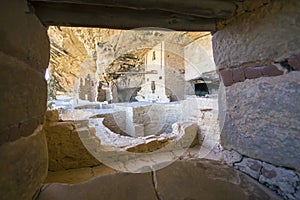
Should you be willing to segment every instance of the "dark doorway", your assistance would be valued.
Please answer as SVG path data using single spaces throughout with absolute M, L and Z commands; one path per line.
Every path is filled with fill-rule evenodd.
M 203 80 L 203 82 L 201 81 L 200 83 L 196 83 L 195 86 L 195 92 L 196 96 L 206 96 L 204 95 L 209 94 L 209 91 L 207 85 Z

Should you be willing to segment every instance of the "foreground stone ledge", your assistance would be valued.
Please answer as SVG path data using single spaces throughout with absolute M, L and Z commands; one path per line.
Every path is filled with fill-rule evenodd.
M 38 199 L 41 200 L 87 199 L 92 200 L 96 199 L 115 200 L 123 199 L 124 200 L 153 200 L 158 199 L 171 200 L 194 199 L 217 200 L 223 199 L 242 200 L 279 200 L 280 198 L 258 183 L 246 175 L 239 172 L 234 169 L 214 161 L 200 160 L 202 161 L 178 161 L 167 167 L 151 173 L 137 174 L 120 173 L 96 178 L 80 184 L 63 184 L 55 183 L 46 185 L 42 188 Z
M 34 133 L 27 137 L 21 138 L 13 142 L 4 144 L 0 148 L 0 158 L 1 162 L 0 166 L 0 170 L 2 173 L 0 177 L 0 193 L 1 199 L 5 200 L 20 199 L 32 199 L 34 195 L 39 189 L 41 185 L 45 179 L 47 174 L 48 162 L 47 155 L 48 157 L 46 140 L 44 131 L 42 130 L 42 126 L 39 126 L 34 132 Z

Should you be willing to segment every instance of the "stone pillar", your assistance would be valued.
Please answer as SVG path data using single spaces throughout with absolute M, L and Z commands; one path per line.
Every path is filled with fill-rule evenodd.
M 31 199 L 39 189 L 41 184 L 45 178 L 47 173 L 47 149 L 45 137 L 41 126 L 46 108 L 47 90 L 46 82 L 44 78 L 44 74 L 49 61 L 49 42 L 45 27 L 40 22 L 34 14 L 32 9 L 28 5 L 27 0 L 14 0 L 10 1 L 2 1 L 0 9 L 0 19 L 1 23 L 0 32 L 0 39 L 1 45 L 0 56 L 0 91 L 1 95 L 0 112 L 0 158 L 1 162 L 0 167 L 0 193 L 1 199 Z
M 275 165 L 289 167 L 300 171 L 300 156 L 299 152 L 300 146 L 300 65 L 300 0 L 280 0 L 272 1 L 266 0 L 264 1 L 247 1 L 240 4 L 238 16 L 225 22 L 221 22 L 222 29 L 213 35 L 213 42 L 214 58 L 222 81 L 220 93 L 220 116 L 222 132 L 221 137 L 221 144 L 228 149 L 233 149 L 244 155 L 271 163 Z

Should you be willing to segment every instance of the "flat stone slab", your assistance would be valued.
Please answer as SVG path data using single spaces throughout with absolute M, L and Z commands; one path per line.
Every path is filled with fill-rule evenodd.
M 123 200 L 127 199 L 134 200 L 155 200 L 156 196 L 154 188 L 152 181 L 151 174 L 147 173 L 143 174 L 137 174 L 121 173 L 117 175 L 111 175 L 99 177 L 90 180 L 79 184 L 66 184 L 56 183 L 45 185 L 40 194 L 38 198 L 40 200 L 64 200 L 68 199 L 73 200 Z
M 223 200 L 227 199 L 234 200 L 276 200 L 280 198 L 263 186 L 248 176 L 230 167 L 221 164 L 215 161 L 202 160 L 200 161 L 177 161 L 167 167 L 152 173 L 137 174 L 121 173 L 98 177 L 79 184 L 66 184 L 54 183 L 46 185 L 42 188 L 41 192 L 38 198 L 40 200 L 61 200 L 70 199 L 75 200 L 79 199 L 96 200 L 102 199 L 107 200 L 156 200 L 160 199 L 167 200 L 182 200 L 187 199 L 200 200 Z
M 246 175 L 230 167 L 221 164 L 215 161 L 202 160 L 200 161 L 189 161 L 181 162 L 179 161 L 163 169 L 156 172 L 156 177 L 158 196 L 164 200 L 182 200 L 186 199 L 193 200 L 268 200 L 282 199 L 271 192 L 265 187 Z

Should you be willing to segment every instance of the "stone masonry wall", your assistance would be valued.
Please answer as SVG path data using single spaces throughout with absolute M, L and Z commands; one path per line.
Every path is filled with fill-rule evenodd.
M 299 33 L 300 29 L 300 2 L 296 0 L 282 1 L 284 0 L 270 1 L 258 2 L 248 1 L 241 4 L 241 9 L 246 9 L 235 18 L 220 23 L 224 28 L 213 35 L 213 43 L 214 57 L 222 82 L 219 97 L 220 105 L 221 143 L 226 149 L 233 149 L 244 155 L 278 166 L 283 166 L 300 171 L 300 159 L 299 155 L 300 141 L 300 114 L 300 106 L 299 102 L 300 92 L 300 74 L 299 70 L 300 64 L 300 37 Z
M 287 200 L 296 200 L 300 198 L 300 174 L 290 169 L 278 166 L 273 165 L 269 163 L 265 162 L 242 155 L 233 150 L 232 151 L 224 150 L 223 153 L 223 160 L 226 164 L 235 168 L 255 179 L 262 184 L 265 185 L 272 190 L 282 197 Z
M 28 6 L 28 2 L 24 0 L 1 1 L 0 14 L 0 21 L 1 25 L 0 30 L 0 88 L 1 98 L 0 111 L 1 115 L 0 119 L 0 157 L 1 161 L 0 168 L 1 175 L 0 186 L 0 193 L 1 199 L 32 199 L 39 189 L 47 174 L 47 148 L 44 134 L 40 125 L 43 121 L 44 113 L 46 109 L 47 89 L 44 74 L 49 61 L 49 42 L 45 27 L 40 22 Z

